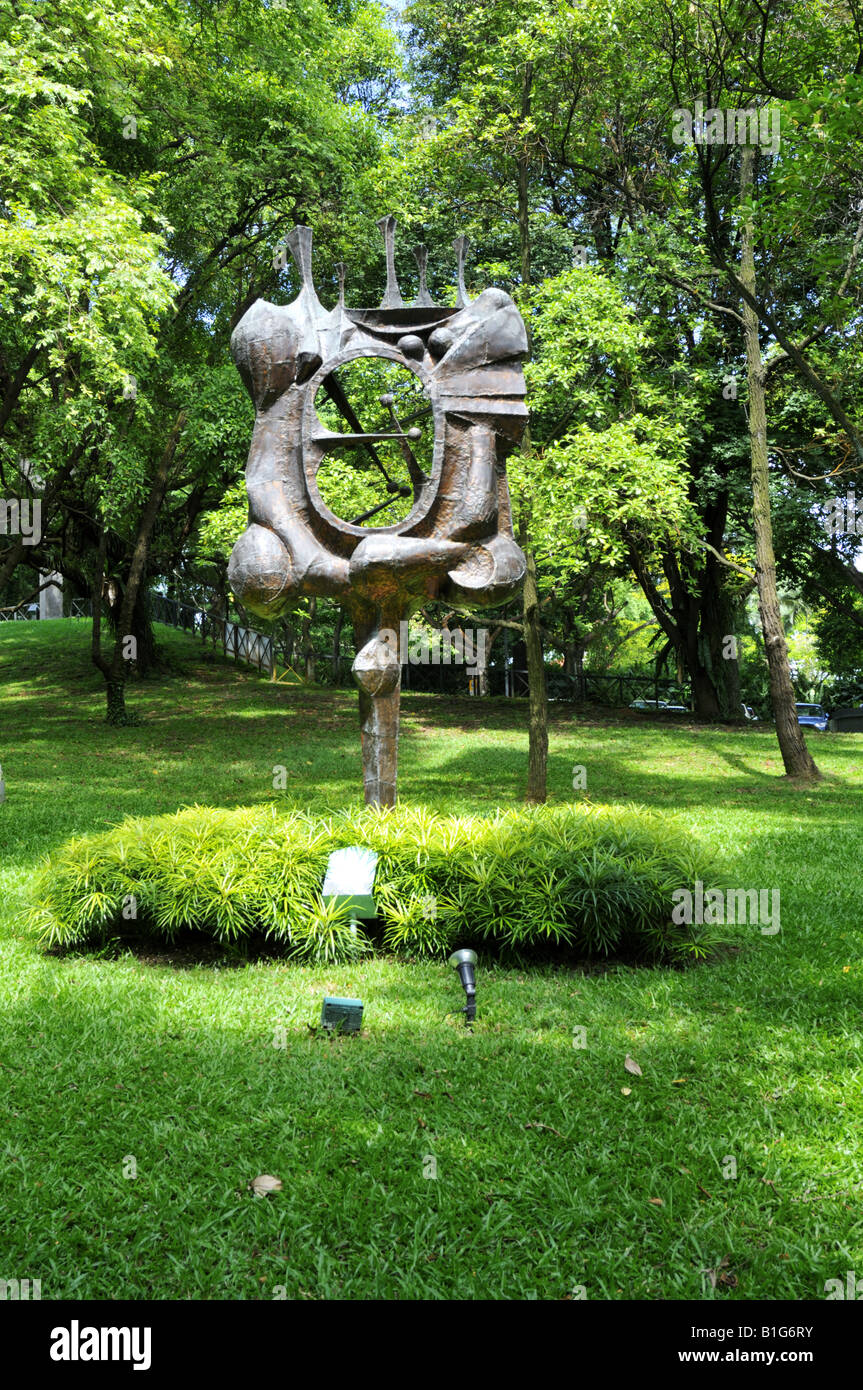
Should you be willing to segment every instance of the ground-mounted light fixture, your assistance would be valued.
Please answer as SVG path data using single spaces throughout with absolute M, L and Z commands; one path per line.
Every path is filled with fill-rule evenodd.
M 470 1025 L 474 1021 L 476 1014 L 476 985 L 475 968 L 477 961 L 476 952 L 469 948 L 462 948 L 452 953 L 448 960 L 448 965 L 456 969 L 461 980 L 466 996 L 466 1003 L 462 1011 L 465 1015 L 466 1024 Z

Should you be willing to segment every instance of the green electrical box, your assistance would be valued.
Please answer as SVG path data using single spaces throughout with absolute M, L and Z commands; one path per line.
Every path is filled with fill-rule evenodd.
M 321 1026 L 327 1029 L 336 1030 L 345 1033 L 358 1033 L 362 1024 L 363 1006 L 362 1000 L 334 997 L 324 997 L 321 1018 Z

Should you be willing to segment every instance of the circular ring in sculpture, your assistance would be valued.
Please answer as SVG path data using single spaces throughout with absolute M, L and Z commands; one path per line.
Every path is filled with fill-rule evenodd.
M 444 414 L 434 394 L 434 385 L 427 371 L 421 363 L 407 358 L 397 350 L 381 344 L 372 356 L 368 346 L 347 350 L 321 365 L 308 383 L 303 420 L 303 469 L 310 503 L 323 522 L 341 536 L 351 536 L 360 539 L 373 534 L 405 534 L 414 529 L 427 515 L 434 503 L 443 463 L 445 424 Z M 371 360 L 379 358 L 391 361 L 419 379 L 431 408 L 434 439 L 432 470 L 420 496 L 406 517 L 392 525 L 379 527 L 354 525 L 337 516 L 324 502 L 317 485 L 317 474 L 327 452 L 326 431 L 315 410 L 315 398 L 326 377 L 347 363 L 364 358 Z

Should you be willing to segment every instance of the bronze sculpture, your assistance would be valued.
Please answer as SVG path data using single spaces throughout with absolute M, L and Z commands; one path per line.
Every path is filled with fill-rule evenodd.
M 465 238 L 458 238 L 458 301 L 455 309 L 435 306 L 426 287 L 426 251 L 417 249 L 420 290 L 411 306 L 404 305 L 394 269 L 394 218 L 379 222 L 386 244 L 387 288 L 378 309 L 346 309 L 342 265 L 338 304 L 328 312 L 319 301 L 311 274 L 311 229 L 296 227 L 287 240 L 303 281 L 297 298 L 287 307 L 257 300 L 231 335 L 231 353 L 257 410 L 246 476 L 250 507 L 249 524 L 230 555 L 229 580 L 239 602 L 258 615 L 274 619 L 299 595 L 328 595 L 344 605 L 351 618 L 358 652 L 352 669 L 359 688 L 365 797 L 368 803 L 395 804 L 401 667 L 398 655 L 380 634 L 400 631 L 400 621 L 432 598 L 469 606 L 498 604 L 518 592 L 525 573 L 525 559 L 514 539 L 505 466 L 506 452 L 521 439 L 527 418 L 522 360 L 528 351 L 524 324 L 512 299 L 500 289 L 488 289 L 471 302 L 464 287 Z M 386 502 L 349 522 L 338 518 L 323 501 L 317 483 L 318 470 L 328 452 L 358 444 L 369 449 L 384 438 L 397 440 L 408 466 L 412 503 L 408 516 L 391 526 L 363 526 Z M 385 395 L 394 431 L 365 434 L 348 403 L 334 391 L 336 369 L 360 357 L 386 358 L 417 376 L 427 392 L 434 440 L 430 473 L 421 468 L 410 446 L 422 429 L 404 430 Z M 353 432 L 338 433 L 324 426 L 314 405 L 320 388 L 331 391 Z

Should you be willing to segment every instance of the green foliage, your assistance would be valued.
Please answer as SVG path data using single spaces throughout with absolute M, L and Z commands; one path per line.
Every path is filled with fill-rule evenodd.
M 365 524 L 373 527 L 391 525 L 407 516 L 413 505 L 413 487 L 401 449 L 395 442 L 379 441 L 374 450 L 387 475 L 386 479 L 366 448 L 356 447 L 333 450 L 324 457 L 315 481 L 325 504 L 340 518 L 351 520 L 378 508 Z M 333 374 L 349 400 L 366 433 L 392 432 L 394 422 L 380 398 L 391 395 L 393 411 L 400 420 L 414 419 L 416 413 L 429 408 L 429 400 L 418 377 L 401 366 L 385 359 L 362 357 L 349 362 Z M 421 431 L 420 437 L 411 441 L 411 449 L 421 468 L 430 476 L 433 462 L 434 424 L 429 414 L 413 426 Z M 323 425 L 334 432 L 353 432 L 353 427 L 323 389 L 319 389 L 314 406 Z
M 359 843 L 379 852 L 375 893 L 380 912 L 377 944 L 394 951 L 432 956 L 459 942 L 489 949 L 604 957 L 617 952 L 655 960 L 684 960 L 706 943 L 691 928 L 671 926 L 672 892 L 710 874 L 691 843 L 665 823 L 634 807 L 615 811 L 571 806 L 512 810 L 492 816 L 438 816 L 420 808 L 349 810 L 325 819 L 296 811 L 285 816 L 272 806 L 226 810 L 194 806 L 172 815 L 125 822 L 104 834 L 70 841 L 49 858 L 38 878 L 28 926 L 44 946 L 66 946 L 94 940 L 133 916 L 143 930 L 172 941 L 181 930 L 203 931 L 226 945 L 259 933 L 288 947 L 293 958 L 320 964 L 352 960 L 372 949 L 372 939 L 349 922 L 346 913 L 320 897 L 328 855 L 337 848 Z
M 83 396 L 106 390 L 122 391 L 126 371 L 139 370 L 154 351 L 152 333 L 157 317 L 170 307 L 174 286 L 159 262 L 165 248 L 165 224 L 153 207 L 155 180 L 136 173 L 123 181 L 109 169 L 93 138 L 93 69 L 123 62 L 129 76 L 144 81 L 149 72 L 164 65 L 153 29 L 154 9 L 147 1 L 126 12 L 109 4 L 82 7 L 76 0 L 60 0 L 48 21 L 41 13 L 6 9 L 0 20 L 0 87 L 5 95 L 0 112 L 0 149 L 4 170 L 0 240 L 0 300 L 11 319 L 9 330 L 21 336 L 15 348 L 36 347 L 47 352 L 47 364 L 55 371 L 85 383 Z M 81 405 L 80 420 L 89 418 L 86 402 Z
M 294 942 L 290 954 L 295 959 L 315 965 L 326 965 L 353 961 L 372 950 L 372 944 L 359 926 L 351 923 L 347 909 L 334 900 L 313 902 L 310 906 L 294 914 L 292 931 Z

